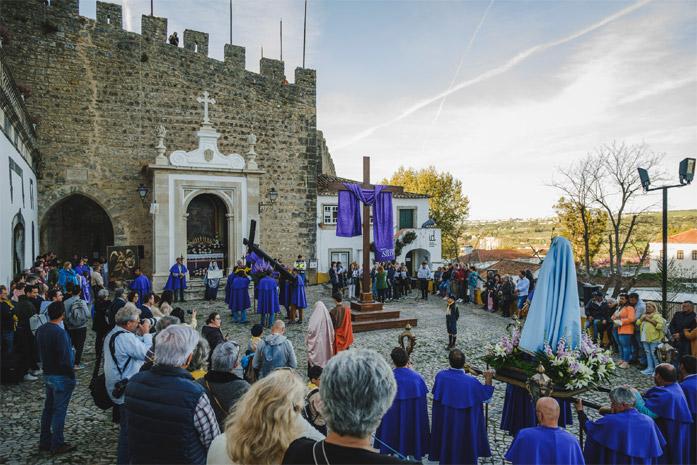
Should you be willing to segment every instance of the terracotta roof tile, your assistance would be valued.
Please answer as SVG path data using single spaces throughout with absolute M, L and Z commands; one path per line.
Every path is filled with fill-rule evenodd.
M 688 230 L 669 237 L 668 240 L 669 243 L 697 244 L 697 227 L 692 229 Z
M 501 260 L 510 260 L 522 258 L 529 258 L 533 257 L 532 252 L 526 250 L 510 249 L 497 249 L 491 250 L 475 249 L 470 254 L 459 257 L 461 262 L 470 263 L 477 263 Z

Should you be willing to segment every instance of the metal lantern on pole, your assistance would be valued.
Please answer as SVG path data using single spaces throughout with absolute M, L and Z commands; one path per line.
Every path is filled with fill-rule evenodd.
M 695 158 L 684 158 L 679 165 L 679 184 L 651 187 L 651 182 L 649 174 L 647 170 L 643 168 L 638 168 L 638 172 L 643 189 L 647 192 L 658 190 L 662 190 L 662 269 L 662 309 L 665 313 L 667 309 L 667 282 L 668 264 L 667 249 L 668 227 L 668 189 L 679 187 L 683 187 L 690 184 L 694 178 L 695 168 Z

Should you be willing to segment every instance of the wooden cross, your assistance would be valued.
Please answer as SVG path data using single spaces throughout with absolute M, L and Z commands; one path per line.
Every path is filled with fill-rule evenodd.
M 197 102 L 204 104 L 204 116 L 203 125 L 210 125 L 208 110 L 208 105 L 217 103 L 213 98 L 209 98 L 209 93 L 205 90 L 202 97 L 197 97 Z
M 256 244 L 254 242 L 256 230 L 256 221 L 251 219 L 248 238 L 243 238 L 243 244 L 247 246 L 247 253 L 255 252 L 257 256 L 262 258 L 271 265 L 273 269 L 283 275 L 286 279 L 291 280 L 295 279 L 287 269 L 267 254 Z
M 373 301 L 370 274 L 370 210 L 371 206 L 363 204 L 363 215 L 362 219 L 363 223 L 362 231 L 363 249 L 363 265 L 362 263 L 363 274 L 361 284 L 361 290 L 360 301 L 363 303 L 370 303 Z M 375 185 L 370 184 L 370 156 L 363 156 L 363 181 L 361 185 L 361 189 L 374 189 Z M 396 186 L 385 186 L 381 192 L 403 193 L 403 187 Z M 332 182 L 328 187 L 336 191 L 347 190 L 342 182 Z

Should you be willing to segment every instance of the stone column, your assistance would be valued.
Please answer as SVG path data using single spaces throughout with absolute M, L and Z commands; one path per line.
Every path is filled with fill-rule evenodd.
M 227 248 L 228 262 L 228 266 L 226 274 L 231 275 L 233 269 L 238 258 L 237 255 L 237 238 L 235 224 L 235 217 L 234 213 L 226 213 L 227 225 L 227 229 L 228 241 Z
M 175 228 L 179 234 L 175 238 L 175 258 L 183 254 L 186 260 L 187 242 L 187 223 L 189 214 L 186 212 L 182 214 L 181 227 L 175 227 Z M 190 278 L 190 272 L 187 277 L 188 281 Z

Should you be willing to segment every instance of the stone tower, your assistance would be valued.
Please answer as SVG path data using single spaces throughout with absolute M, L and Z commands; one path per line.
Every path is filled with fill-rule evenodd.
M 316 122 L 316 71 L 296 67 L 293 84 L 287 82 L 282 61 L 261 58 L 259 74 L 245 70 L 245 48 L 227 43 L 222 62 L 208 57 L 208 33 L 189 30 L 182 32 L 183 47 L 168 45 L 167 18 L 142 16 L 141 35 L 122 29 L 122 9 L 117 5 L 97 1 L 96 20 L 79 16 L 78 0 L 3 0 L 0 21 L 10 32 L 12 40 L 2 46 L 8 65 L 19 83 L 32 91 L 25 104 L 36 122 L 42 158 L 39 173 L 39 216 L 42 249 L 62 247 L 62 253 L 102 254 L 107 245 L 142 245 L 140 263 L 147 272 L 152 271 L 153 223 L 149 207 L 152 197 L 141 203 L 137 190 L 141 184 L 152 190 L 152 172 L 147 167 L 156 161 L 157 128 L 162 124 L 167 130 L 166 147 L 192 151 L 197 145 L 195 134 L 201 122 L 201 108 L 195 99 L 205 89 L 217 100 L 209 116 L 219 134 L 219 152 L 247 154 L 249 134 L 256 135 L 256 162 L 259 172 L 258 201 L 264 203 L 271 188 L 278 192 L 278 201 L 248 214 L 261 220 L 259 242 L 270 254 L 288 261 L 300 252 L 309 257 L 315 256 L 316 214 L 316 180 L 318 172 L 330 170 L 331 161 L 323 143 L 319 149 Z

